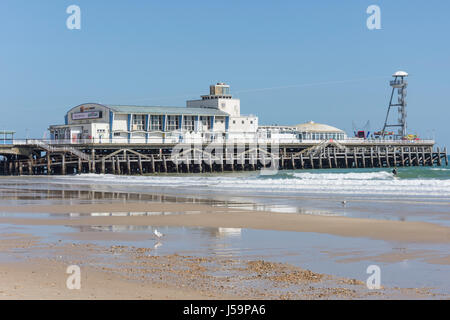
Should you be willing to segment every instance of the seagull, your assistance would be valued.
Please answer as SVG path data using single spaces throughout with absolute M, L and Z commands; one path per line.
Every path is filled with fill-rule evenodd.
M 157 229 L 154 230 L 154 235 L 158 238 L 160 238 L 164 235 L 157 230 Z
M 161 242 L 157 242 L 154 246 L 154 249 L 156 249 L 162 245 L 162 243 Z
M 347 202 L 348 201 L 344 200 L 341 202 L 343 207 L 345 207 L 347 203 Z

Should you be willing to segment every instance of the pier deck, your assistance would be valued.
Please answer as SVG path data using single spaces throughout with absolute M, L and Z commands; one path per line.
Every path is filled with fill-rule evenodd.
M 360 168 L 373 168 L 415 166 L 437 166 L 448 165 L 447 149 L 434 148 L 434 142 L 423 141 L 397 141 L 383 142 L 366 140 L 342 142 L 324 141 L 320 144 L 302 143 L 282 143 L 266 147 L 249 143 L 231 146 L 221 144 L 199 145 L 183 144 L 179 152 L 175 157 L 172 152 L 180 144 L 120 144 L 114 143 L 98 144 L 65 144 L 51 145 L 38 140 L 32 140 L 22 143 L 0 146 L 0 175 L 59 175 L 84 173 L 123 174 L 145 174 L 169 172 L 178 173 L 216 172 L 258 170 L 263 168 L 282 169 Z

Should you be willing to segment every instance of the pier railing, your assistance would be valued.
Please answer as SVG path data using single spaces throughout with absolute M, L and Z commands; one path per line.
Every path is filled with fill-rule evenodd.
M 435 141 L 430 139 L 410 140 L 378 139 L 371 139 L 349 138 L 341 140 L 332 140 L 328 139 L 318 140 L 312 140 L 288 138 L 268 138 L 254 137 L 232 138 L 227 139 L 222 137 L 212 139 L 190 138 L 168 137 L 165 138 L 155 137 L 142 138 L 144 139 L 133 138 L 129 139 L 125 138 L 117 138 L 99 139 L 95 138 L 89 139 L 63 139 L 59 140 L 39 139 L 32 139 L 14 140 L 12 144 L 17 145 L 37 145 L 51 151 L 50 148 L 57 146 L 74 146 L 96 144 L 152 144 L 159 145 L 164 144 L 171 145 L 180 143 L 187 144 L 230 143 L 261 144 L 319 144 L 330 141 L 334 141 L 346 145 L 384 145 L 388 144 L 399 145 L 409 145 L 413 144 L 424 145 L 434 145 Z

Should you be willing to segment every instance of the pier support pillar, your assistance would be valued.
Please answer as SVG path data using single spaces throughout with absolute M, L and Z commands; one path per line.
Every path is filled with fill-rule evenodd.
M 116 158 L 116 171 L 119 176 L 121 173 L 120 160 L 118 155 Z
M 441 166 L 442 165 L 441 158 L 441 154 L 440 149 L 441 148 L 437 147 L 437 156 L 438 154 L 437 160 L 438 166 Z
M 365 153 L 365 149 L 364 149 L 361 155 L 362 155 L 362 164 L 363 168 L 366 168 Z
M 82 173 L 82 162 L 81 158 L 78 158 L 78 164 L 77 173 L 80 174 Z
M 47 158 L 46 156 L 47 164 L 47 175 L 50 175 L 51 173 L 51 158 L 49 153 L 47 153 Z
M 128 154 L 126 158 L 127 166 L 127 174 L 130 175 L 131 175 L 131 168 L 130 157 Z
M 163 154 L 162 157 L 164 169 L 164 172 L 168 173 L 166 172 L 168 172 L 167 165 L 167 160 L 165 156 Z
M 418 147 L 415 148 L 416 153 L 415 151 L 416 155 L 416 166 L 420 166 L 420 159 Z
M 115 163 L 115 159 L 114 157 L 110 157 L 111 166 L 112 174 L 116 174 Z
M 448 166 L 448 158 L 447 149 L 445 146 L 444 150 L 445 162 L 446 166 Z
M 396 159 L 397 161 L 396 157 L 397 159 L 396 153 L 396 149 L 394 146 L 393 159 L 394 167 L 397 167 L 397 163 Z
M 405 165 L 404 150 L 404 149 L 402 146 L 400 149 L 401 160 L 401 164 L 403 168 Z
M 390 167 L 389 155 L 389 151 L 387 146 L 386 148 L 385 157 L 386 162 L 386 166 L 389 167 Z
M 66 175 L 66 168 L 65 155 L 63 152 L 62 156 L 61 165 L 62 175 Z
M 33 175 L 33 167 L 32 160 L 28 160 L 28 171 L 29 175 Z
M 139 172 L 142 176 L 143 172 L 142 159 L 140 155 L 138 157 L 138 162 Z M 178 160 L 177 162 L 177 173 L 178 171 Z
M 91 153 L 91 163 L 92 161 L 91 168 L 91 173 L 95 173 L 96 171 L 96 167 L 95 154 L 95 150 L 96 149 L 92 148 Z
M 104 174 L 105 174 L 106 167 L 105 160 L 103 157 L 101 160 L 101 173 Z
M 426 160 L 425 153 L 425 149 L 423 146 L 421 151 L 422 157 L 422 166 L 426 166 Z
M 330 150 L 328 149 L 327 150 L 328 167 L 331 168 L 332 168 L 331 158 L 330 154 Z
M 371 147 L 370 152 L 370 159 L 371 167 L 374 168 L 374 160 L 373 151 L 373 147 Z
M 431 147 L 428 148 L 429 152 L 429 157 L 428 164 L 429 166 L 433 166 L 433 148 Z
M 155 162 L 154 155 L 151 155 L 151 165 L 152 173 L 155 173 Z

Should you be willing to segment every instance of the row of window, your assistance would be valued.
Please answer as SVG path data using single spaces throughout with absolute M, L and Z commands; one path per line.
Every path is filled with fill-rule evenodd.
M 182 124 L 180 124 L 180 116 L 176 115 L 168 115 L 166 123 L 166 131 L 174 131 L 182 129 L 186 131 L 195 131 L 195 120 L 196 116 L 183 116 Z M 163 127 L 163 115 L 151 115 L 149 123 L 149 131 L 162 131 Z M 145 115 L 133 115 L 132 126 L 132 131 L 145 131 Z M 211 116 L 199 116 L 199 130 L 211 130 Z M 219 122 L 223 123 L 224 119 Z
M 236 124 L 236 120 L 233 120 L 233 124 Z M 242 120 L 241 123 L 244 124 L 245 122 L 245 120 Z M 250 120 L 250 124 L 253 124 L 253 120 Z
M 299 133 L 299 138 L 303 140 L 327 140 L 331 139 L 338 140 L 342 140 L 345 138 L 344 133 L 301 133 L 300 135 Z

